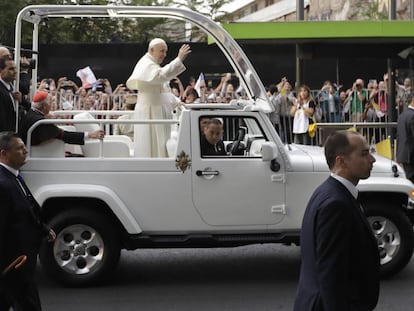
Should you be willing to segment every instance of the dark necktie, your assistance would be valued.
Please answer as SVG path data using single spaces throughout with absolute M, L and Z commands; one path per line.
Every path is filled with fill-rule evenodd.
M 357 199 L 356 197 L 357 204 L 358 204 L 363 215 L 365 215 L 365 212 L 361 203 L 360 193 L 358 191 Z
M 23 179 L 19 173 L 16 178 L 18 183 L 21 188 L 21 189 L 25 196 L 28 200 L 33 208 L 35 208 L 35 201 L 28 187 Z
M 16 179 L 21 189 L 27 198 L 30 193 L 28 190 L 27 186 L 24 181 L 23 179 L 19 174 L 18 176 L 17 174 Z
M 356 200 L 359 207 L 359 213 L 362 218 L 362 220 L 368 228 L 371 233 L 372 233 L 372 229 L 371 226 L 368 221 L 367 217 L 365 213 L 365 211 L 361 203 L 360 197 L 360 193 L 358 191 L 358 195 Z
M 10 98 L 11 98 L 13 105 L 14 110 L 16 111 L 15 100 L 14 102 L 13 91 L 14 89 L 12 84 L 10 84 L 8 89 Z
M 23 193 L 29 202 L 31 207 L 32 207 L 33 215 L 36 219 L 38 221 L 39 221 L 40 211 L 40 207 L 39 205 L 32 195 L 28 187 L 23 179 L 20 174 L 18 175 L 17 175 L 16 179 Z

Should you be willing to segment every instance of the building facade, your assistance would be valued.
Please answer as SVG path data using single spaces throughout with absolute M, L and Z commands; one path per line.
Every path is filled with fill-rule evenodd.
M 387 19 L 389 7 L 389 0 L 304 0 L 305 14 L 305 20 L 325 21 L 328 20 L 364 20 Z M 243 4 L 229 12 L 226 21 L 231 22 L 259 22 L 282 21 L 292 21 L 296 20 L 296 0 L 254 0 Z M 410 13 L 410 0 L 396 0 L 397 8 L 397 19 L 409 19 Z

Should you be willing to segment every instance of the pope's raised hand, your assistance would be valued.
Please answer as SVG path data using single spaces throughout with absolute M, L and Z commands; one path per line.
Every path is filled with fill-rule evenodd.
M 189 45 L 187 44 L 183 44 L 180 49 L 178 53 L 178 57 L 181 61 L 185 61 L 184 60 L 187 56 L 187 55 L 191 53 L 191 50 Z

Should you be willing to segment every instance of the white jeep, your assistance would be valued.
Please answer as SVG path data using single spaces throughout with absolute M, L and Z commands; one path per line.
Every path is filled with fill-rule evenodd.
M 205 31 L 221 49 L 229 61 L 243 86 L 247 99 L 234 99 L 230 104 L 195 104 L 186 106 L 177 121 L 166 121 L 178 124 L 177 138 L 170 150 L 170 158 L 137 158 L 108 143 L 110 138 L 97 142 L 96 154 L 84 152 L 84 157 L 64 157 L 61 145 L 31 148 L 28 140 L 30 155 L 28 162 L 23 168 L 23 174 L 45 214 L 48 222 L 58 235 L 54 244 L 43 244 L 40 256 L 42 267 L 54 279 L 66 285 L 86 285 L 107 277 L 117 264 L 121 249 L 195 247 L 231 247 L 257 243 L 299 243 L 299 234 L 305 207 L 314 189 L 329 176 L 322 147 L 283 144 L 267 116 L 270 106 L 263 86 L 249 60 L 234 40 L 216 23 L 193 11 L 162 7 L 78 6 L 29 6 L 21 11 L 17 20 L 18 26 L 22 19 L 37 24 L 44 17 L 94 15 L 156 17 L 171 17 L 189 22 Z M 370 178 L 362 181 L 358 186 L 370 225 L 378 240 L 383 276 L 389 276 L 403 269 L 412 257 L 414 241 L 413 227 L 414 215 L 410 204 L 413 194 L 413 184 L 405 178 L 404 173 L 397 164 L 378 155 Z M 200 147 L 200 120 L 205 117 L 221 119 L 228 131 L 228 154 L 224 156 L 203 156 Z M 101 119 L 93 122 L 102 124 L 121 122 Z M 73 120 L 74 126 L 90 122 Z M 19 57 L 19 40 L 17 40 L 16 57 Z

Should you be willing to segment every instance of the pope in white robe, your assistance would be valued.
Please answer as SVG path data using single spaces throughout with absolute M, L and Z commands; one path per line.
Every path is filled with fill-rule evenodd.
M 167 54 L 168 48 L 166 42 L 158 37 L 149 42 L 148 51 L 137 63 L 132 74 L 127 81 L 126 85 L 129 89 L 138 90 L 137 104 L 135 106 L 135 118 L 140 120 L 157 119 L 172 119 L 173 106 L 177 105 L 177 100 L 171 91 L 169 84 L 170 81 L 186 69 L 183 62 L 186 57 L 191 51 L 189 45 L 185 44 L 181 46 L 177 57 L 168 64 L 162 67 L 160 67 Z M 135 145 L 134 152 L 135 156 L 140 157 L 167 157 L 166 141 L 170 138 L 171 125 L 159 124 L 141 124 L 134 127 L 134 141 Z

